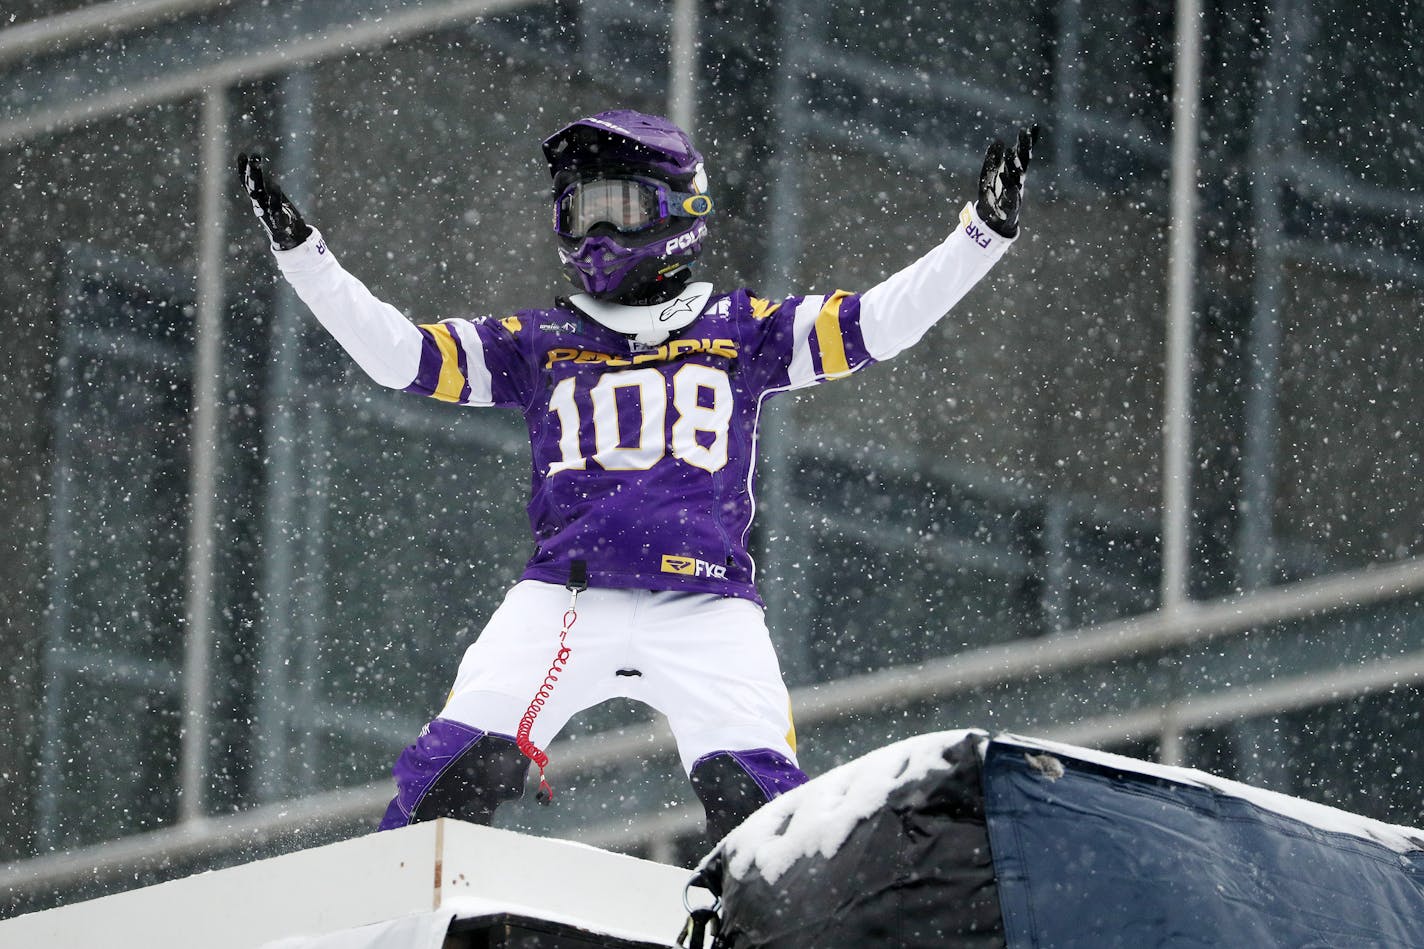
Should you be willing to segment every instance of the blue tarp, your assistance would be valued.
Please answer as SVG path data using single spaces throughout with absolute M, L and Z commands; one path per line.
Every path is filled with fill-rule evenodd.
M 842 766 L 767 804 L 709 854 L 698 871 L 698 881 L 721 899 L 716 949 L 883 949 L 1001 949 L 1144 949 L 1194 947 L 1244 949 L 1424 949 L 1424 833 L 1203 774 L 1033 739 L 963 729 L 906 739 Z
M 1007 944 L 1012 949 L 1132 947 L 1424 947 L 1424 852 L 1403 853 L 1356 835 L 1325 830 L 1218 791 L 1071 757 L 1057 747 L 1044 758 L 1036 746 L 996 739 L 986 746 L 984 772 L 985 808 Z

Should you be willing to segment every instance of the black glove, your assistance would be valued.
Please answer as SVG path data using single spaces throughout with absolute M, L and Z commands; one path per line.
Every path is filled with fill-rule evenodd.
M 237 168 L 243 190 L 252 203 L 256 216 L 268 232 L 272 242 L 278 249 L 289 250 L 301 245 L 312 231 L 284 193 L 264 170 L 264 161 L 260 155 L 239 154 Z
M 979 216 L 990 228 L 1003 237 L 1012 238 L 1017 236 L 1024 189 L 1024 177 L 1038 138 L 1038 127 L 1035 123 L 1031 128 L 1018 130 L 1016 149 L 1010 151 L 1001 140 L 995 140 L 989 147 L 980 177 L 979 194 L 976 210 Z

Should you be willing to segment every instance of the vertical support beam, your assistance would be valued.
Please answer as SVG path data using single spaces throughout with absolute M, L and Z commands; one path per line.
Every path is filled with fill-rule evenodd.
M 1173 124 L 1164 423 L 1161 609 L 1170 613 L 1186 606 L 1190 541 L 1190 503 L 1191 405 L 1194 285 L 1195 281 L 1198 151 L 1198 110 L 1200 98 L 1200 34 L 1202 23 L 1200 0 L 1178 0 L 1176 14 Z
M 674 0 L 670 44 L 669 116 L 673 122 L 693 136 L 696 118 L 696 87 L 699 70 L 699 48 L 697 33 L 699 13 L 697 0 Z
M 1239 769 L 1234 779 L 1258 787 L 1286 794 L 1297 793 L 1288 762 L 1293 760 L 1275 716 L 1256 716 L 1237 719 L 1228 726 Z
M 1080 88 L 1083 80 L 1082 45 L 1082 0 L 1059 0 L 1053 74 L 1056 120 L 1051 123 L 1055 130 L 1054 172 L 1061 186 L 1070 194 L 1077 193 L 1080 176 L 1078 172 L 1078 141 L 1081 129 L 1080 116 Z
M 765 456 L 758 464 L 759 517 L 765 540 L 762 569 L 771 576 L 758 581 L 766 598 L 772 633 L 785 679 L 792 685 L 810 681 L 809 639 L 811 614 L 809 594 L 798 589 L 797 577 L 791 575 L 793 562 L 810 563 L 813 557 L 789 555 L 796 532 L 791 511 L 794 502 L 793 471 L 798 432 L 792 405 L 762 408 L 758 450 Z M 777 21 L 777 70 L 771 107 L 777 133 L 767 219 L 778 222 L 776 233 L 766 250 L 766 271 L 762 277 L 772 298 L 780 298 L 791 292 L 795 269 L 801 250 L 801 196 L 796 155 L 802 146 L 800 60 L 789 51 L 807 49 L 803 0 L 784 0 L 774 8 Z
M 1043 633 L 1056 633 L 1064 631 L 1070 624 L 1071 582 L 1069 556 L 1069 521 L 1070 513 L 1068 502 L 1059 495 L 1049 495 L 1045 503 L 1041 542 L 1044 574 L 1039 603 Z
M 772 118 L 775 125 L 773 164 L 768 219 L 777 221 L 776 235 L 766 249 L 767 271 L 764 276 L 774 297 L 780 297 L 790 292 L 801 253 L 801 165 L 795 160 L 803 147 L 805 97 L 800 73 L 811 48 L 812 25 L 803 8 L 803 0 L 785 0 L 775 7 L 777 68 L 771 102 Z
M 668 832 L 659 832 L 654 835 L 649 842 L 647 858 L 652 861 L 669 865 L 677 865 L 678 857 L 675 836 Z
M 223 265 L 224 247 L 224 199 L 228 177 L 228 108 L 225 87 L 207 88 L 202 98 L 201 165 L 199 190 L 197 290 L 189 487 L 191 507 L 188 529 L 188 575 L 186 588 L 180 820 L 201 820 L 206 813 L 211 661 L 213 642 L 218 454 L 218 405 L 221 372 L 221 345 L 224 299 Z
M 1273 3 L 1267 23 L 1267 44 L 1256 112 L 1253 118 L 1249 157 L 1254 245 L 1253 308 L 1251 317 L 1244 410 L 1240 511 L 1235 553 L 1239 583 L 1243 590 L 1257 590 L 1272 583 L 1277 567 L 1273 523 L 1276 471 L 1275 464 L 1281 336 L 1281 287 L 1282 253 L 1277 237 L 1282 231 L 1278 169 L 1283 168 L 1282 138 L 1294 128 L 1299 99 L 1294 93 L 1299 71 L 1289 63 L 1304 24 L 1298 23 L 1288 0 Z
M 1253 135 L 1252 213 L 1256 243 L 1254 256 L 1253 299 L 1247 360 L 1247 389 L 1245 393 L 1239 526 L 1235 554 L 1239 582 L 1242 590 L 1254 590 L 1269 585 L 1276 571 L 1273 524 L 1275 467 L 1274 452 L 1277 423 L 1277 389 L 1279 376 L 1281 256 L 1272 236 L 1279 233 L 1281 217 L 1277 201 L 1279 179 L 1273 161 L 1258 161 L 1274 151 L 1258 128 Z M 1272 119 L 1258 113 L 1255 125 L 1274 124 Z
M 1178 767 L 1185 766 L 1184 736 L 1181 721 L 1180 710 L 1175 702 L 1171 702 L 1162 709 L 1161 724 L 1159 734 L 1159 763 L 1167 766 Z
M 72 697 L 72 681 L 62 657 L 70 650 L 71 592 L 75 558 L 74 525 L 80 475 L 75 469 L 76 414 L 67 397 L 61 396 L 55 418 L 53 487 L 49 505 L 48 547 L 51 559 L 49 606 L 45 614 L 46 639 L 41 661 L 42 691 L 41 719 L 35 787 L 35 842 L 40 852 L 59 846 L 64 783 L 61 762 L 67 756 L 64 729 L 64 709 Z M 55 370 L 61 393 L 69 390 L 75 361 L 71 353 L 72 341 L 66 336 L 61 343 L 66 358 L 59 361 Z M 80 290 L 71 264 L 61 299 L 76 299 Z
M 330 591 L 328 561 L 329 505 L 334 428 L 329 413 L 321 406 L 311 405 L 304 440 L 310 455 L 301 487 L 306 501 L 302 522 L 306 540 L 302 548 L 304 555 L 300 577 L 293 577 L 302 607 L 294 617 L 297 647 L 288 646 L 288 657 L 283 666 L 289 678 L 295 669 L 296 685 L 287 680 L 288 706 L 282 710 L 284 722 L 302 731 L 301 768 L 288 768 L 286 745 L 281 749 L 288 772 L 287 785 L 292 794 L 317 792 L 321 786 L 325 747 L 317 731 L 307 725 L 320 703 L 319 683 L 324 679 L 319 647 L 328 629 Z
M 266 454 L 262 540 L 264 555 L 261 593 L 263 621 L 260 636 L 256 717 L 258 796 L 263 802 L 285 798 L 291 790 L 287 759 L 289 722 L 293 707 L 292 664 L 293 630 L 299 625 L 298 604 L 312 601 L 298 594 L 298 571 L 304 480 L 298 444 L 311 445 L 300 430 L 298 393 L 305 307 L 284 281 L 276 293 L 270 336 L 270 361 L 266 394 L 264 445 Z M 298 69 L 284 78 L 281 87 L 277 135 L 280 139 L 281 182 L 298 208 L 308 208 L 311 193 L 313 81 L 309 69 Z M 309 534 L 306 543 L 319 542 Z

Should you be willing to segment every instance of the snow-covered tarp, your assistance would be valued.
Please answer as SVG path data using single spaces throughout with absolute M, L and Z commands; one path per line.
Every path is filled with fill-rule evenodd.
M 700 866 L 697 878 L 720 897 L 718 947 L 863 946 L 1071 947 L 1142 946 L 1424 946 L 1424 833 L 1193 771 L 1017 736 L 962 730 L 925 735 L 896 743 L 842 766 L 768 804 L 719 844 Z

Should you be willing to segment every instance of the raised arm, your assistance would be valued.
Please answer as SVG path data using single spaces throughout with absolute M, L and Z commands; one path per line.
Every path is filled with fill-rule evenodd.
M 250 199 L 255 214 L 267 232 L 280 270 L 323 326 L 373 380 L 384 386 L 405 390 L 418 375 L 424 343 L 423 334 L 400 311 L 375 297 L 368 288 L 340 266 L 318 231 L 308 225 L 277 184 L 260 155 L 238 156 L 238 173 L 245 194 Z
M 1018 236 L 1026 173 L 1037 138 L 1037 125 L 1018 131 L 1016 146 L 1011 149 L 998 140 L 989 146 L 980 176 L 978 201 L 964 205 L 955 231 L 921 258 L 864 293 L 860 300 L 861 331 L 868 354 L 876 360 L 887 359 L 914 344 L 988 272 Z

